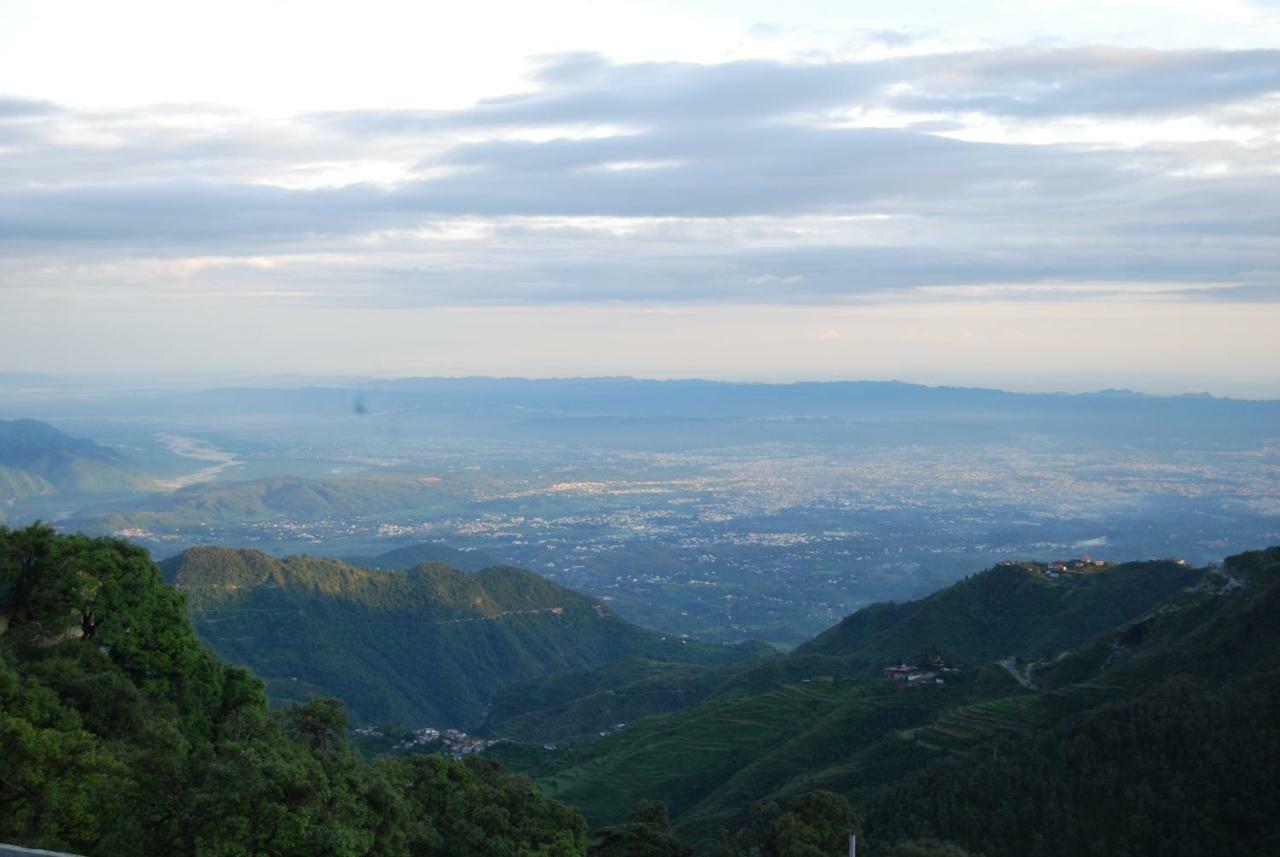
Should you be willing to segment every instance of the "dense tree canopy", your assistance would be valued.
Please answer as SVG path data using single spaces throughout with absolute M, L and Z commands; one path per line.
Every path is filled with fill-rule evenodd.
M 0 840 L 95 855 L 207 855 L 211 857 L 310 855 L 494 855 L 564 857 L 586 853 L 586 826 L 578 812 L 541 797 L 526 778 L 508 773 L 493 762 L 422 757 L 365 762 L 346 747 L 346 712 L 339 701 L 320 698 L 275 714 L 268 709 L 262 683 L 246 670 L 223 664 L 194 636 L 182 595 L 165 583 L 145 552 L 122 541 L 58 535 L 45 526 L 0 531 L 0 770 Z

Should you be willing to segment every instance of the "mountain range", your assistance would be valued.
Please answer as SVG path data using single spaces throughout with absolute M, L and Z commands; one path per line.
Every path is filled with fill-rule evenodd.
M 254 668 L 277 700 L 300 700 L 320 695 L 344 698 L 355 718 L 363 722 L 460 727 L 478 725 L 499 688 L 516 683 L 590 668 L 636 656 L 661 662 L 720 664 L 757 657 L 769 648 L 761 645 L 716 645 L 650 632 L 623 620 L 598 601 L 559 586 L 531 572 L 508 566 L 494 566 L 470 573 L 433 561 L 406 570 L 357 568 L 340 560 L 299 556 L 276 559 L 258 551 L 208 547 L 191 549 L 161 563 L 165 578 L 186 595 L 198 634 L 223 658 Z
M 921 756 L 919 745 L 883 747 L 882 742 L 897 730 L 920 728 L 947 710 L 1030 693 L 997 658 L 1050 658 L 1144 614 L 1202 580 L 1206 573 L 1171 560 L 1123 564 L 1093 573 L 1055 576 L 1035 564 L 995 567 L 912 603 L 870 605 L 785 656 L 658 685 L 669 690 L 682 690 L 695 703 L 663 716 L 648 717 L 605 737 L 526 757 L 511 746 L 497 750 L 534 775 L 550 794 L 578 806 L 594 824 L 616 823 L 642 798 L 666 800 L 677 829 L 701 839 L 734 822 L 750 802 L 793 795 L 848 769 L 879 778 L 898 773 Z M 584 700 L 559 698 L 548 710 L 539 709 L 544 695 L 522 688 L 515 694 L 522 704 L 500 694 L 495 706 L 495 733 L 535 740 L 557 738 L 571 732 L 568 715 L 605 696 L 614 706 L 591 722 L 623 722 L 635 680 L 605 666 L 593 682 L 581 681 Z M 887 666 L 939 657 L 955 671 L 939 674 L 944 683 L 908 692 L 876 676 Z M 559 731 L 540 734 L 527 728 L 533 721 Z
M 347 855 L 470 857 L 482 853 L 585 857 L 587 827 L 575 810 L 542 797 L 528 781 L 480 758 L 456 761 L 434 756 L 365 761 L 348 745 L 345 709 L 336 699 L 318 699 L 280 711 L 269 710 L 262 682 L 246 669 L 222 662 L 195 637 L 182 595 L 166 584 L 145 551 L 121 540 L 58 534 L 45 525 L 0 531 L 0 840 L 41 850 L 0 846 L 0 852 L 167 857 L 174 855 Z
M 994 567 L 915 603 L 868 607 L 786 656 L 721 672 L 723 682 L 687 708 L 639 720 L 621 731 L 547 751 L 502 743 L 494 752 L 534 776 L 548 794 L 579 807 L 595 826 L 618 824 L 641 800 L 664 800 L 676 833 L 709 846 L 750 851 L 753 821 L 820 789 L 852 802 L 870 841 L 943 840 L 989 856 L 1147 853 L 1272 854 L 1280 838 L 1274 815 L 1280 807 L 1280 789 L 1268 772 L 1280 749 L 1280 547 L 1230 557 L 1220 568 L 1192 569 L 1173 561 L 1131 563 L 1089 574 L 1053 576 L 1035 564 Z M 931 666 L 915 666 L 919 684 L 865 676 L 890 664 L 940 658 Z
M 915 602 L 867 607 L 790 653 L 703 644 L 644 631 L 613 616 L 603 605 L 516 568 L 496 566 L 469 573 L 430 561 L 407 570 L 363 570 L 339 561 L 219 548 L 194 549 L 166 562 L 162 573 L 131 545 L 32 528 L 0 531 L 0 728 L 9 748 L 0 761 L 0 822 L 22 842 L 101 853 L 310 852 L 348 836 L 352 853 L 474 853 L 501 846 L 503 853 L 581 854 L 588 843 L 576 807 L 594 827 L 593 854 L 689 857 L 694 846 L 710 856 L 836 854 L 852 830 L 871 857 L 1265 854 L 1280 847 L 1280 570 L 1280 547 L 1234 555 L 1220 566 L 1193 568 L 1174 560 L 1071 568 L 1006 562 Z M 506 738 L 464 766 L 427 756 L 359 763 L 346 748 L 342 705 L 319 695 L 340 694 L 358 709 L 397 706 Z M 277 702 L 300 702 L 267 717 L 261 687 L 244 668 L 220 664 L 194 640 L 189 616 L 206 639 L 238 661 L 265 671 Z M 502 772 L 496 760 L 534 777 L 540 791 Z M 795 852 L 779 842 L 824 842 Z

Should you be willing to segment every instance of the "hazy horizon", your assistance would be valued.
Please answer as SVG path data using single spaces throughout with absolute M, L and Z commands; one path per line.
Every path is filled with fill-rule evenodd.
M 1240 386 L 1224 391 L 1182 386 L 1173 378 L 1146 388 L 1112 384 L 1108 378 L 1074 378 L 1074 383 L 1054 384 L 1055 378 L 1038 376 L 1033 384 L 1029 379 L 989 379 L 985 382 L 928 380 L 906 377 L 801 376 L 797 377 L 719 377 L 702 375 L 564 374 L 447 374 L 271 373 L 132 372 L 122 371 L 82 372 L 0 372 L 0 382 L 16 389 L 45 382 L 92 385 L 106 391 L 131 389 L 196 390 L 243 387 L 247 388 L 340 387 L 415 381 L 455 381 L 478 380 L 509 381 L 577 381 L 700 382 L 735 385 L 783 386 L 813 384 L 896 384 L 937 389 L 966 389 L 1030 395 L 1083 395 L 1121 393 L 1164 398 L 1212 396 L 1221 399 L 1268 401 L 1280 399 L 1280 393 L 1269 395 Z

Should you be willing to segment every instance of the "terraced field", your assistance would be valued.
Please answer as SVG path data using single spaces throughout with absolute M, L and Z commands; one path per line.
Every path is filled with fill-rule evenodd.
M 1100 703 L 1124 690 L 1121 686 L 1097 681 L 1076 682 L 1062 689 L 1060 694 L 1083 698 L 1095 704 Z
M 899 739 L 900 732 L 933 725 L 944 711 L 1017 692 L 1017 685 L 1003 669 L 988 667 L 968 670 L 943 684 L 907 689 L 883 680 L 824 676 L 780 683 L 757 693 L 740 688 L 678 712 L 646 718 L 604 738 L 551 752 L 511 749 L 498 751 L 509 764 L 534 776 L 546 794 L 577 806 L 594 826 L 618 822 L 642 797 L 666 800 L 676 829 L 692 840 L 706 839 L 723 827 L 733 828 L 752 801 L 782 799 L 818 788 L 849 789 L 885 781 L 925 761 L 937 752 Z M 983 716 L 994 717 L 999 706 Z
M 606 823 L 622 818 L 641 797 L 657 797 L 668 801 L 674 816 L 686 810 L 752 760 L 829 712 L 871 693 L 873 683 L 861 679 L 781 685 L 763 694 L 714 701 L 690 710 L 644 720 L 604 740 L 581 746 L 560 770 L 538 780 L 549 795 L 579 807 L 593 824 Z
M 928 749 L 956 752 L 965 752 L 993 737 L 1023 735 L 1034 729 L 1041 717 L 1042 707 L 1037 696 L 1028 694 L 1009 697 L 957 707 L 948 711 L 933 724 L 903 735 Z

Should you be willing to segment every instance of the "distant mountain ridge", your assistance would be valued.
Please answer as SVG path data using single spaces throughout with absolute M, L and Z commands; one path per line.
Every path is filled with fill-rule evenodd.
M 576 424 L 602 419 L 678 419 L 733 421 L 800 415 L 892 421 L 944 420 L 989 434 L 998 424 L 1013 421 L 1047 434 L 1101 439 L 1120 431 L 1126 436 L 1269 436 L 1280 409 L 1278 400 L 1216 397 L 1200 393 L 1161 395 L 1115 389 L 1078 393 L 1020 393 L 980 387 L 934 386 L 896 381 L 831 381 L 768 383 L 592 377 L 548 379 L 477 377 L 328 380 L 310 385 L 300 378 L 295 386 L 230 386 L 165 393 L 160 399 L 129 390 L 95 401 L 40 402 L 46 414 L 107 415 L 158 407 L 205 418 L 242 414 L 351 415 L 357 402 L 363 419 L 375 422 L 383 415 L 402 415 L 429 403 L 423 414 L 465 424 L 486 434 L 503 424 L 534 428 L 542 421 L 572 420 Z
M 757 655 L 753 648 L 705 644 L 646 631 L 619 618 L 599 602 L 522 569 L 496 565 L 470 574 L 440 563 L 424 563 L 406 571 L 360 569 L 338 560 L 299 556 L 276 559 L 258 551 L 210 547 L 191 549 L 160 564 L 166 578 L 186 594 L 198 633 L 224 658 L 250 666 L 263 677 L 276 701 L 330 694 L 344 699 L 358 719 L 375 722 L 397 720 L 409 725 L 469 726 L 479 722 L 497 690 L 505 685 L 589 668 L 626 657 L 696 663 L 727 663 Z
M 32 419 L 0 420 L 0 502 L 20 500 L 29 497 L 59 493 L 72 494 L 108 493 L 151 487 L 152 480 L 133 466 L 125 457 L 113 450 L 89 440 L 72 437 L 43 422 Z
M 213 523 L 239 523 L 270 520 L 283 517 L 305 520 L 336 516 L 382 513 L 405 508 L 421 508 L 431 503 L 432 496 L 441 494 L 434 484 L 416 476 L 374 475 L 363 478 L 321 480 L 290 476 L 276 476 L 260 479 L 206 483 L 189 486 L 159 497 L 142 499 L 90 518 L 96 529 L 112 531 L 125 527 L 176 529 Z

